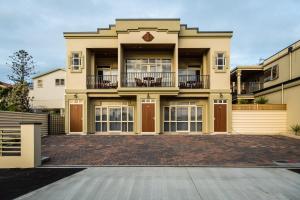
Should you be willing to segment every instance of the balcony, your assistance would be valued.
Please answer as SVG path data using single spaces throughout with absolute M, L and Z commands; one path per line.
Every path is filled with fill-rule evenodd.
M 122 87 L 175 87 L 175 73 L 173 72 L 130 72 L 122 74 Z
M 263 82 L 242 82 L 241 85 L 241 95 L 246 95 L 253 94 L 253 92 L 258 91 L 258 90 L 263 89 Z M 235 85 L 233 86 L 232 87 L 232 91 L 234 95 L 237 95 L 237 86 Z
M 99 76 L 89 75 L 91 76 L 87 76 L 87 88 L 90 89 L 116 89 L 118 86 L 118 80 L 117 75 L 105 75 Z
M 182 89 L 209 89 L 209 75 L 180 75 L 178 76 L 178 80 L 179 88 Z

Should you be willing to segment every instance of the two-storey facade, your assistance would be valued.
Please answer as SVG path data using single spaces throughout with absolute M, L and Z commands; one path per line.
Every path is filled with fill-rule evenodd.
M 115 24 L 106 29 L 99 29 L 95 32 L 64 32 L 67 47 L 66 58 L 67 56 L 65 110 L 66 124 L 65 129 L 66 133 L 100 133 L 104 134 L 115 133 L 157 134 L 162 133 L 198 133 L 227 132 L 231 130 L 230 57 L 230 43 L 233 32 L 210 32 L 200 31 L 196 28 L 190 28 L 181 24 L 179 19 L 117 19 Z

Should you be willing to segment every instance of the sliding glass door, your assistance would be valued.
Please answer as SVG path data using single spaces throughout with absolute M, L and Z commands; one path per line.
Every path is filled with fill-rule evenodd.
M 109 107 L 109 131 L 116 132 L 120 132 L 121 130 L 121 107 L 112 108 L 114 107 Z
M 101 106 L 97 106 L 95 109 L 95 128 L 96 132 L 133 132 L 134 114 L 134 110 L 132 106 L 110 106 L 106 107 Z
M 189 120 L 188 107 L 184 106 L 180 106 L 176 108 L 176 114 L 177 128 L 177 132 L 178 132 L 185 131 L 183 132 L 189 131 L 189 125 L 188 127 Z
M 173 106 L 165 106 L 164 109 L 164 132 L 202 132 L 202 107 L 193 105 L 175 105 Z

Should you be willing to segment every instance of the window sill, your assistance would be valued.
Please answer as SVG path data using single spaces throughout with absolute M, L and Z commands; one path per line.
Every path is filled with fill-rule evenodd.
M 80 70 L 72 70 L 71 68 L 70 72 L 73 73 L 81 73 L 82 72 L 81 68 Z
M 226 73 L 228 71 L 225 69 L 221 70 L 215 69 L 215 73 Z

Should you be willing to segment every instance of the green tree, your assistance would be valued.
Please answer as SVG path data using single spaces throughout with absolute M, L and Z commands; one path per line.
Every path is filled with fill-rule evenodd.
M 26 82 L 30 79 L 30 76 L 34 74 L 34 70 L 35 66 L 33 59 L 33 58 L 29 53 L 24 50 L 20 50 L 16 52 L 13 55 L 9 57 L 9 62 L 8 60 L 7 64 L 11 69 L 11 74 L 9 75 L 8 76 L 9 79 L 15 83 L 22 83 L 22 84 Z
M 29 93 L 29 86 L 28 81 L 30 78 L 30 76 L 34 74 L 34 70 L 35 66 L 34 64 L 33 57 L 28 53 L 24 50 L 19 50 L 9 57 L 9 60 L 7 64 L 11 69 L 11 74 L 7 77 L 14 83 L 13 87 L 9 93 L 7 97 L 7 110 L 12 111 L 25 112 L 29 112 L 31 111 L 30 104 L 30 99 L 28 95 Z
M 8 96 L 11 90 L 11 87 L 7 87 L 9 88 L 0 88 L 0 110 L 2 110 L 6 111 L 8 108 Z
M 7 108 L 9 111 L 24 112 L 31 112 L 30 101 L 30 99 L 28 95 L 29 93 L 29 87 L 27 83 L 26 82 L 24 83 L 17 83 L 14 85 L 7 98 Z

